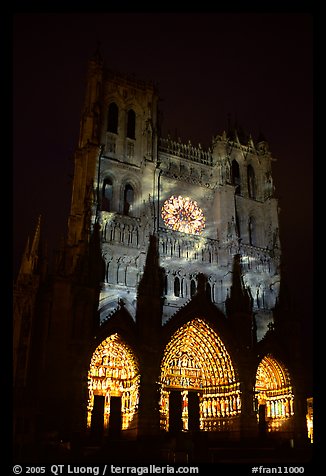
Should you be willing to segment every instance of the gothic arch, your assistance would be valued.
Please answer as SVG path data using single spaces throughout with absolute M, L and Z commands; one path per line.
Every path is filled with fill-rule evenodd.
M 113 208 L 113 186 L 114 182 L 113 178 L 109 175 L 106 175 L 104 179 L 103 180 L 101 190 L 101 210 L 110 212 Z
M 257 368 L 255 384 L 255 393 L 256 407 L 257 413 L 263 405 L 263 408 L 268 432 L 274 431 L 278 431 L 285 428 L 288 422 L 294 414 L 294 396 L 290 376 L 288 371 L 284 364 L 277 359 L 271 354 L 267 354 L 261 361 Z
M 197 289 L 197 283 L 194 277 L 191 277 L 190 284 L 190 297 L 193 298 L 191 297 L 195 296 Z
M 103 131 L 112 138 L 115 138 L 120 135 L 123 129 L 121 130 L 124 113 L 123 107 L 123 103 L 120 96 L 115 94 L 116 95 L 110 95 L 110 97 L 107 97 L 105 101 L 106 106 L 105 113 L 105 119 L 103 122 Z M 115 104 L 115 106 L 112 105 Z
M 131 139 L 133 141 L 141 138 L 143 120 L 140 118 L 145 117 L 145 112 L 143 106 L 135 97 L 131 100 L 129 100 L 125 103 L 124 108 L 125 120 L 124 118 L 125 126 L 125 135 L 127 139 Z M 131 127 L 130 120 L 134 121 L 133 127 Z M 132 114 L 133 118 L 130 118 Z M 135 134 L 130 134 L 132 132 Z
M 108 112 L 110 104 L 115 103 L 118 108 L 119 113 L 121 113 L 123 108 L 123 102 L 120 94 L 110 94 L 110 96 L 105 98 L 106 109 Z
M 122 208 L 121 213 L 132 216 L 138 216 L 139 212 L 139 208 L 140 192 L 141 188 L 138 180 L 136 180 L 131 176 L 126 176 L 121 180 L 120 187 L 120 203 Z M 133 197 L 132 200 L 132 207 L 128 209 L 128 213 L 124 213 L 127 211 L 125 209 L 127 196 L 126 198 L 127 189 L 132 190 Z
M 231 184 L 235 186 L 235 194 L 236 194 L 240 195 L 241 191 L 241 184 L 240 167 L 238 161 L 235 159 L 233 159 L 231 163 Z
M 121 94 L 112 91 L 105 99 L 106 109 L 108 112 L 110 104 L 115 103 L 118 109 L 119 115 L 119 124 L 120 124 L 122 113 L 123 115 L 124 107 L 124 100 Z
M 97 347 L 92 355 L 88 373 L 88 395 L 87 418 L 87 428 L 91 427 L 93 409 L 96 396 L 104 397 L 104 430 L 108 430 L 110 418 L 110 401 L 111 397 L 121 397 L 122 430 L 129 429 L 138 410 L 139 392 L 139 366 L 135 355 L 131 348 L 127 345 L 119 335 L 115 333 L 103 340 Z
M 126 215 L 131 215 L 134 205 L 135 197 L 135 193 L 134 189 L 130 183 L 126 183 L 124 190 L 123 201 L 123 214 Z
M 188 430 L 188 391 L 197 392 L 199 400 L 200 430 L 219 431 L 234 428 L 241 410 L 241 405 L 239 383 L 234 367 L 229 354 L 221 339 L 205 320 L 201 318 L 195 318 L 183 325 L 174 332 L 165 348 L 161 362 L 160 379 L 161 396 L 160 401 L 160 420 L 162 429 L 169 430 L 169 395 L 171 391 L 177 390 L 181 392 L 183 405 L 182 412 L 182 418 L 183 430 Z
M 174 296 L 179 297 L 182 295 L 181 288 L 181 281 L 179 277 L 180 276 L 175 276 L 174 279 Z

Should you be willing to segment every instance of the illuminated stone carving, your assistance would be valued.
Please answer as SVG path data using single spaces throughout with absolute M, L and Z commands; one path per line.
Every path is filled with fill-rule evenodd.
M 169 425 L 169 392 L 174 389 L 178 389 L 182 391 L 183 408 L 182 413 L 183 429 L 188 430 L 188 390 L 198 390 L 200 413 L 200 429 L 216 431 L 229 428 L 235 424 L 235 420 L 241 411 L 241 403 L 239 385 L 230 356 L 221 340 L 214 330 L 210 328 L 204 320 L 196 319 L 181 327 L 172 337 L 165 350 L 161 365 L 161 397 L 160 401 L 161 423 L 161 428 L 167 430 Z
M 306 417 L 307 427 L 308 437 L 311 443 L 313 443 L 313 397 L 309 397 L 308 399 L 307 397 L 307 410 Z
M 271 355 L 267 355 L 262 360 L 257 369 L 255 388 L 256 397 L 258 405 L 265 405 L 265 415 L 268 431 L 276 431 L 284 426 L 284 421 L 294 415 L 293 402 L 294 398 L 289 375 L 287 369 Z
M 90 427 L 94 402 L 94 395 L 100 395 L 105 396 L 104 413 L 104 429 L 108 428 L 110 415 L 110 396 L 121 396 L 122 430 L 129 428 L 130 423 L 138 409 L 139 389 L 139 378 L 138 365 L 131 350 L 121 339 L 118 334 L 114 334 L 103 341 L 96 349 L 92 357 L 90 367 L 88 374 L 88 386 L 89 392 L 87 422 L 87 426 Z

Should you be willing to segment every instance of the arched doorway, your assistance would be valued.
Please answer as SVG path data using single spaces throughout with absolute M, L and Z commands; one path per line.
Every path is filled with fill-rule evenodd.
M 137 413 L 139 398 L 139 370 L 137 361 L 130 347 L 126 345 L 117 333 L 106 338 L 96 349 L 92 356 L 88 376 L 88 386 L 89 392 L 87 414 L 87 427 L 91 428 L 95 418 L 100 419 L 100 424 L 102 424 L 104 433 L 108 432 L 113 423 L 121 426 L 121 430 L 131 429 L 136 425 L 133 422 Z M 96 407 L 100 407 L 99 411 Z
M 294 413 L 293 404 L 294 398 L 289 373 L 285 366 L 268 353 L 261 361 L 257 369 L 255 387 L 255 391 L 257 418 L 261 427 L 265 426 L 266 432 L 283 431 L 291 430 L 290 426 Z
M 160 383 L 161 387 L 160 406 L 160 420 L 161 428 L 167 431 L 173 427 L 185 431 L 191 430 L 189 408 L 194 407 L 198 401 L 198 429 L 205 431 L 220 431 L 237 429 L 241 405 L 239 383 L 229 354 L 217 333 L 202 319 L 197 318 L 180 327 L 172 336 L 165 349 L 161 364 L 161 370 Z M 180 408 L 180 417 L 182 421 L 177 424 L 171 419 L 176 407 Z M 175 396 L 178 391 L 181 397 Z

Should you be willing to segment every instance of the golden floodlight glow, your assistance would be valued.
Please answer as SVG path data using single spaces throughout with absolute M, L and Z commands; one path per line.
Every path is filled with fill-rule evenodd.
M 99 395 L 105 397 L 104 410 L 104 428 L 107 429 L 109 425 L 110 411 L 110 400 L 111 396 L 116 396 L 121 397 L 122 429 L 128 428 L 138 408 L 139 392 L 139 374 L 138 365 L 132 351 L 122 340 L 118 334 L 114 334 L 105 339 L 96 349 L 92 357 L 88 374 L 88 385 L 89 395 L 88 402 L 87 425 L 90 429 L 94 402 L 94 396 Z
M 203 212 L 199 207 L 196 201 L 192 201 L 189 197 L 176 196 L 172 195 L 169 199 L 164 202 L 161 211 L 161 215 L 165 224 L 169 229 L 190 234 L 200 234 L 205 226 L 205 218 Z
M 294 413 L 293 404 L 294 398 L 289 374 L 285 366 L 278 361 L 271 355 L 267 355 L 262 360 L 257 368 L 255 388 L 255 392 L 258 405 L 265 405 L 265 415 L 268 431 L 276 431 L 285 427 L 285 420 L 289 419 Z
M 224 430 L 232 425 L 235 418 L 241 413 L 241 404 L 239 383 L 236 377 L 231 359 L 223 343 L 215 331 L 203 319 L 194 319 L 177 330 L 166 347 L 161 364 L 161 377 L 160 381 L 161 389 L 160 407 L 161 421 L 161 429 L 168 430 L 169 424 L 169 394 L 174 389 L 180 390 L 182 395 L 182 412 L 183 430 L 188 431 L 188 390 L 197 391 L 199 397 L 200 429 L 207 431 L 215 431 Z
M 313 443 L 313 397 L 309 397 L 308 399 L 307 397 L 307 411 L 306 415 L 307 427 L 308 437 L 311 443 Z

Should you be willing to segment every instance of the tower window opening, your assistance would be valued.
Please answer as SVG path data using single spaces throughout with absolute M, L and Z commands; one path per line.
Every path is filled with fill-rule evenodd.
M 131 139 L 135 139 L 135 135 L 136 117 L 135 113 L 131 108 L 128 112 L 127 119 L 127 137 Z
M 241 190 L 240 173 L 239 165 L 237 161 L 235 159 L 232 161 L 231 168 L 231 182 L 235 187 L 235 192 L 236 194 L 240 194 Z
M 179 277 L 175 277 L 174 282 L 174 294 L 176 297 L 180 297 L 181 286 L 180 285 L 180 281 Z
M 110 132 L 117 134 L 118 130 L 118 106 L 114 102 L 109 105 L 108 114 L 108 126 L 107 131 Z
M 125 187 L 124 191 L 123 214 L 125 215 L 129 215 L 132 210 L 134 199 L 134 192 L 133 187 L 129 184 L 128 183 Z
M 192 279 L 190 285 L 190 294 L 192 298 L 196 293 L 196 283 L 194 279 Z
M 111 211 L 112 209 L 113 186 L 111 179 L 105 179 L 103 183 L 102 196 L 102 207 L 101 207 L 103 211 Z
M 248 165 L 247 170 L 247 176 L 248 192 L 249 198 L 255 199 L 256 197 L 256 188 L 255 173 L 253 167 L 250 165 Z

